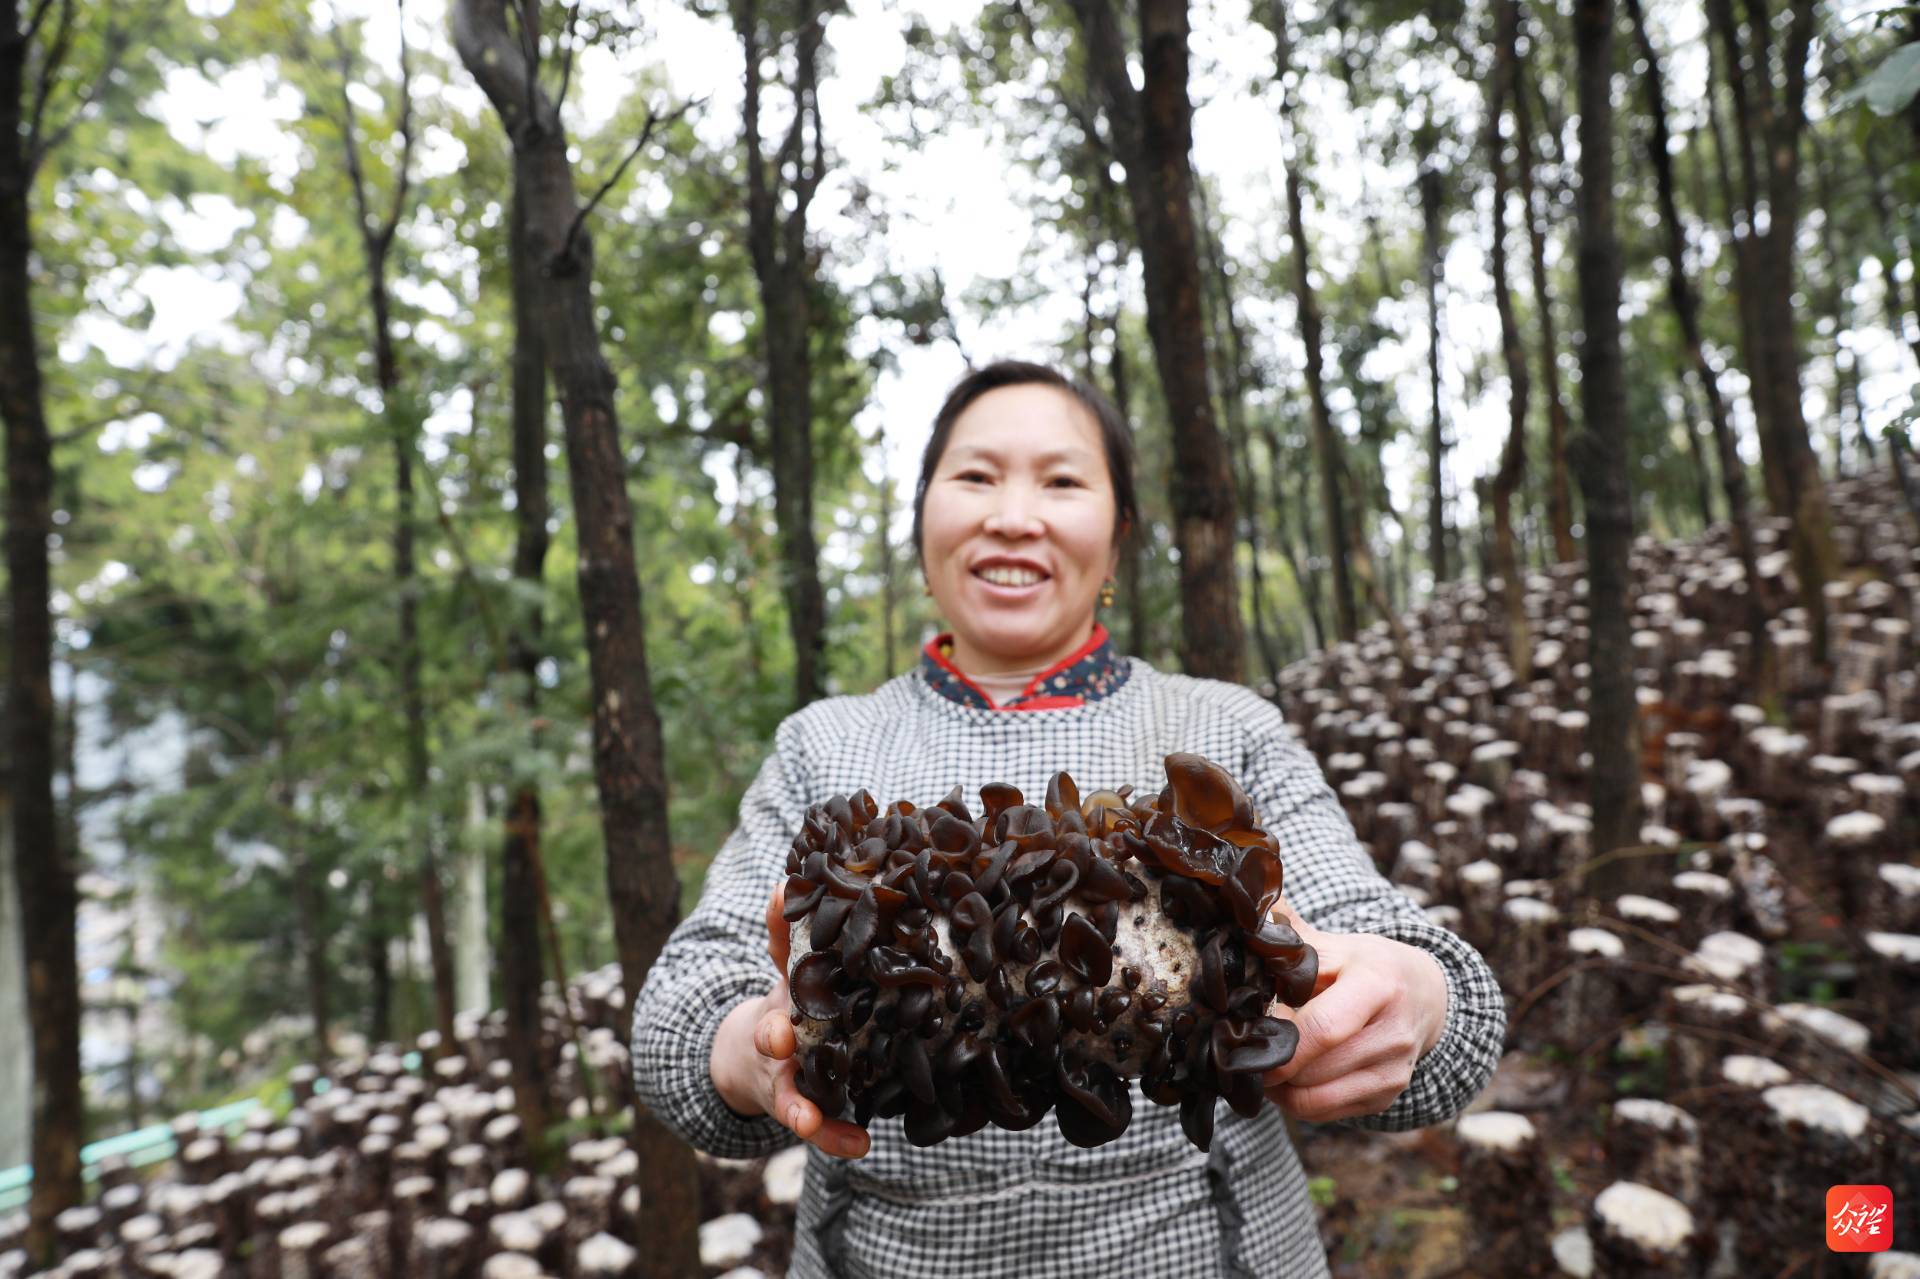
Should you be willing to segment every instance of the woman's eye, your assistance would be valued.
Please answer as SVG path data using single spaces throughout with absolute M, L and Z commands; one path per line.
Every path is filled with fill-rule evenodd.
M 1059 476 L 1049 481 L 1049 487 L 1080 487 L 1081 483 L 1077 478 L 1069 476 Z
M 985 482 L 990 478 L 986 473 L 978 470 L 971 470 L 958 474 L 955 478 L 964 482 Z

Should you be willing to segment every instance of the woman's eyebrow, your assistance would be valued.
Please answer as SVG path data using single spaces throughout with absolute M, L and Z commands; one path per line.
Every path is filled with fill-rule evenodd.
M 1042 466 L 1058 462 L 1075 462 L 1084 464 L 1092 459 L 1092 453 L 1083 447 L 1071 446 L 1035 455 L 1032 461 Z M 955 461 L 973 458 L 999 463 L 1004 460 L 1003 455 L 997 451 L 978 445 L 959 445 L 950 451 Z

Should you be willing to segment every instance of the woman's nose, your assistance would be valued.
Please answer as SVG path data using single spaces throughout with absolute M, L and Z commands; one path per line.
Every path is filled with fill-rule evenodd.
M 1034 496 L 1025 485 L 1005 484 L 999 489 L 993 509 L 989 513 L 985 522 L 985 531 L 1008 537 L 1037 537 L 1044 532 L 1044 527 L 1037 514 Z

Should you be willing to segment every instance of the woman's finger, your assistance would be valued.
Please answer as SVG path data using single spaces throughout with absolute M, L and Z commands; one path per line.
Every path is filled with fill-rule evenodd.
M 775 1076 L 775 1093 L 772 1113 L 779 1122 L 826 1154 L 843 1158 L 859 1158 L 868 1151 L 868 1137 L 865 1131 L 853 1124 L 825 1117 L 817 1105 L 801 1095 L 796 1087 L 797 1069 L 787 1062 Z
M 1389 1107 L 1406 1085 L 1397 1076 L 1380 1069 L 1369 1069 L 1313 1086 L 1283 1086 L 1269 1090 L 1269 1095 L 1281 1109 L 1303 1121 L 1324 1122 L 1381 1112 Z
M 1397 1061 L 1410 1065 L 1412 1058 L 1410 1051 L 1387 1041 L 1387 1036 L 1368 1030 L 1324 1053 L 1312 1062 L 1290 1075 L 1286 1086 L 1298 1088 L 1328 1083 L 1346 1076 L 1390 1068 Z
M 785 1060 L 792 1057 L 796 1048 L 796 1041 L 791 1022 L 786 1012 L 776 1008 L 764 1014 L 755 1028 L 755 1047 L 763 1056 L 777 1060 Z
M 1292 1012 L 1292 1019 L 1299 1032 L 1299 1040 L 1291 1060 L 1265 1075 L 1266 1086 L 1288 1083 L 1322 1057 L 1361 1033 L 1377 1013 L 1380 1003 L 1376 989 L 1368 982 L 1356 981 L 1332 987 L 1324 996 L 1311 1000 Z
M 783 975 L 787 972 L 790 955 L 790 928 L 784 917 L 785 882 L 781 881 L 776 887 L 767 910 L 766 919 L 769 935 L 769 953 L 777 970 Z
M 1345 948 L 1341 943 L 1341 935 L 1324 932 L 1310 925 L 1303 919 L 1282 894 L 1270 910 L 1270 916 L 1284 921 L 1304 940 L 1314 947 L 1317 960 L 1317 973 L 1312 996 L 1317 996 L 1330 987 L 1338 977 L 1344 961 Z

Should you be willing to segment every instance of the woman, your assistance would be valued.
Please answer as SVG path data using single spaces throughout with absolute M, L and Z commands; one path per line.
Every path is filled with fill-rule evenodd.
M 1402 1130 L 1451 1117 L 1485 1084 L 1501 1047 L 1506 1015 L 1496 983 L 1481 958 L 1377 874 L 1321 773 L 1270 703 L 1239 685 L 1167 674 L 1116 653 L 1095 613 L 1137 517 L 1128 429 L 1104 398 L 1042 366 L 1009 362 L 978 369 L 954 387 L 935 422 L 916 493 L 914 538 L 929 591 L 952 629 L 929 644 L 920 667 L 864 696 L 830 698 L 790 715 L 743 803 L 741 825 L 713 861 L 700 903 L 670 938 L 637 1002 L 633 1047 L 639 1101 L 696 1147 L 727 1157 L 758 1157 L 803 1139 L 812 1143 L 790 1274 L 797 1276 L 1178 1275 L 1320 1276 L 1328 1272 L 1305 1182 L 1281 1115 Z M 957 782 L 970 798 L 986 782 L 1006 781 L 1035 797 L 1060 768 L 1088 787 L 1161 788 L 1165 754 L 1196 751 L 1233 771 L 1280 842 L 1295 927 L 1319 950 L 1324 990 L 1294 1014 L 1302 1036 L 1293 1059 L 1266 1078 L 1270 1105 L 1249 1121 L 1220 1106 L 1210 1155 L 1182 1135 L 1177 1110 L 1135 1099 L 1131 1126 L 1118 1141 L 1091 1151 L 1068 1144 L 1049 1121 L 1021 1133 L 991 1128 L 923 1150 L 908 1145 L 896 1120 L 878 1120 L 870 1133 L 827 1115 L 799 1095 L 783 962 L 786 942 L 776 903 L 788 849 L 808 804 L 864 788 L 880 801 L 934 802 Z

